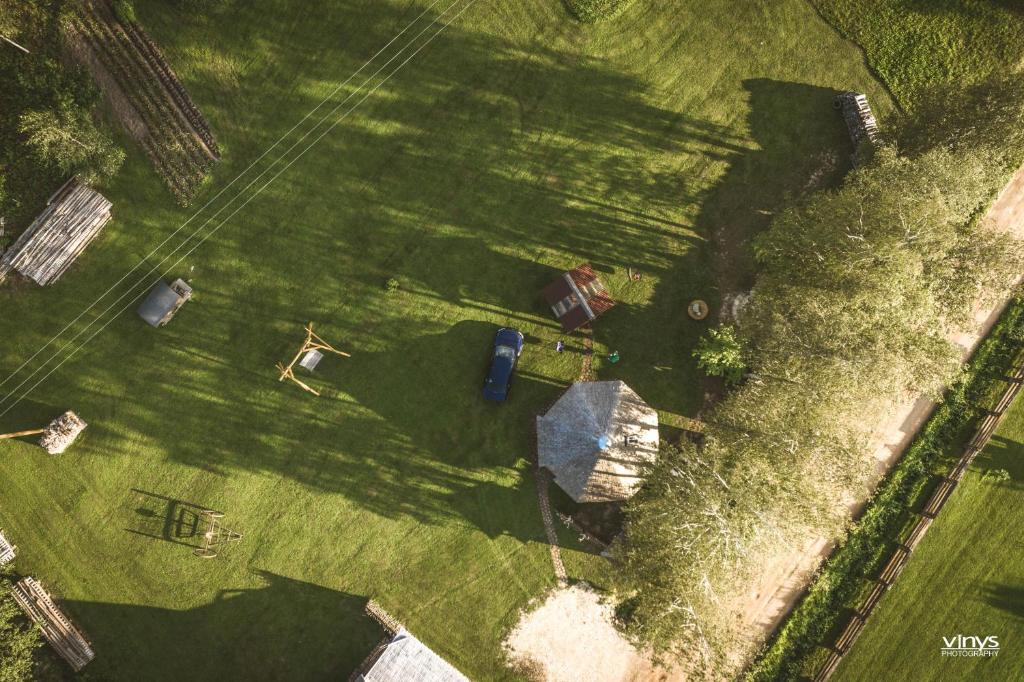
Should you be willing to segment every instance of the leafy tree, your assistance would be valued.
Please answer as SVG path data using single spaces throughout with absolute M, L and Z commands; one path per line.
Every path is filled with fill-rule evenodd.
M 113 0 L 112 5 L 116 18 L 123 23 L 128 24 L 136 22 L 135 8 L 130 0 Z
M 627 505 L 627 532 L 616 548 L 628 631 L 656 649 L 687 653 L 722 673 L 727 650 L 742 640 L 735 596 L 749 587 L 751 577 L 783 547 L 797 544 L 811 532 L 839 537 L 848 522 L 846 501 L 863 496 L 876 471 L 868 448 L 873 430 L 908 393 L 939 393 L 959 372 L 960 352 L 947 338 L 969 324 L 974 304 L 1004 290 L 1024 266 L 1024 249 L 981 219 L 1007 174 L 1002 162 L 1024 157 L 1024 132 L 1007 129 L 1024 121 L 1024 90 L 1019 79 L 1003 85 L 1020 107 L 940 114 L 927 110 L 922 121 L 904 121 L 899 128 L 909 139 L 877 149 L 837 190 L 819 192 L 792 203 L 753 244 L 761 269 L 741 326 L 710 331 L 694 353 L 706 372 L 749 377 L 705 416 L 705 445 L 664 448 L 642 491 Z
M 34 652 L 43 644 L 38 630 L 29 624 L 10 593 L 7 576 L 0 576 L 0 641 L 0 682 L 26 682 L 35 679 Z
M 722 377 L 729 383 L 738 383 L 743 377 L 747 366 L 744 357 L 744 348 L 733 327 L 728 325 L 710 329 L 700 340 L 693 354 L 698 361 L 698 365 L 707 375 Z
M 28 145 L 43 162 L 54 165 L 66 174 L 77 173 L 87 182 L 96 182 L 112 176 L 120 169 L 125 157 L 124 151 L 115 145 L 109 136 L 99 130 L 86 111 L 65 106 L 54 109 L 30 110 L 21 115 L 19 130 L 26 136 Z

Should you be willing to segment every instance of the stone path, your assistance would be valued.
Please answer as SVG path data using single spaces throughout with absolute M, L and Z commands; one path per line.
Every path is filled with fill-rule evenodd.
M 550 476 L 543 470 L 536 467 L 534 471 L 539 503 L 552 561 L 554 571 L 560 585 L 567 585 L 567 575 L 561 558 L 556 529 L 550 504 L 549 492 Z

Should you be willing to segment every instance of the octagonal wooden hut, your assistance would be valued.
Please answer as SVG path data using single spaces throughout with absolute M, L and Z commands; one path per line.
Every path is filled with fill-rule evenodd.
M 657 412 L 621 380 L 576 383 L 568 389 L 546 414 L 537 417 L 538 463 L 551 472 L 556 483 L 577 502 L 607 502 L 626 500 L 634 494 L 642 481 L 642 467 L 656 460 L 659 443 L 658 418 Z

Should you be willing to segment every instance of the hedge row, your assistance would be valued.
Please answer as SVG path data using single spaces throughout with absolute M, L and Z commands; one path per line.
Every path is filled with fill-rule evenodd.
M 946 457 L 984 413 L 1020 353 L 1024 336 L 1024 295 L 1018 293 L 967 365 L 965 374 L 947 393 L 926 424 L 903 456 L 879 485 L 864 511 L 844 540 L 825 562 L 808 591 L 749 669 L 746 676 L 751 681 L 794 680 L 814 673 L 811 664 L 822 646 L 827 646 L 847 607 L 851 607 L 864 588 L 869 576 L 875 575 L 888 557 L 887 550 L 906 526 L 914 507 L 929 490 L 938 465 L 949 466 Z

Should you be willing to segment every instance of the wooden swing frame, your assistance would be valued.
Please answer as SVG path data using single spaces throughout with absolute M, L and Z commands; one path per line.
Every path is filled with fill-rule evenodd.
M 343 357 L 350 358 L 350 354 L 336 349 L 315 333 L 313 329 L 313 323 L 311 322 L 305 326 L 306 338 L 291 362 L 286 366 L 277 362 L 277 368 L 281 373 L 278 381 L 290 380 L 306 391 L 319 397 L 321 393 L 295 376 L 294 367 L 308 351 L 326 351 Z
M 236 542 L 242 540 L 242 534 L 223 527 L 220 520 L 224 517 L 224 513 L 211 510 L 203 510 L 199 515 L 200 520 L 206 520 L 207 530 L 202 534 L 203 545 L 194 549 L 194 554 L 200 558 L 209 559 L 216 557 L 219 553 L 219 546 L 232 542 Z

